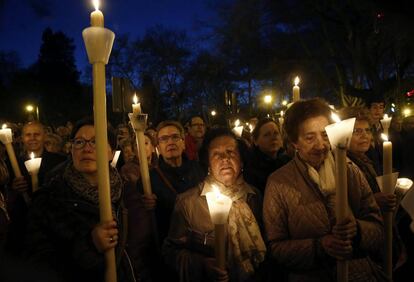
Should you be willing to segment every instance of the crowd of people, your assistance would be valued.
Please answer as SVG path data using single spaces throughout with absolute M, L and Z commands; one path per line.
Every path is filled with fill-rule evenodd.
M 108 159 L 112 160 L 115 150 L 121 150 L 121 156 L 115 165 L 108 164 L 113 221 L 100 222 L 94 120 L 88 118 L 53 129 L 35 121 L 13 126 L 13 145 L 23 177 L 15 176 L 4 146 L 0 144 L 0 281 L 103 281 L 105 273 L 105 251 L 115 249 L 118 281 L 337 281 L 336 261 L 348 261 L 349 281 L 388 281 L 384 271 L 384 212 L 393 212 L 393 281 L 405 281 L 413 272 L 413 234 L 410 215 L 399 205 L 404 195 L 401 190 L 395 194 L 383 193 L 376 179 L 382 172 L 382 145 L 379 136 L 383 130 L 380 121 L 384 113 L 384 101 L 373 101 L 365 107 L 343 108 L 338 112 L 342 119 L 356 118 L 347 158 L 348 196 L 348 211 L 345 221 L 335 222 L 335 160 L 325 129 L 331 122 L 332 110 L 325 101 L 316 98 L 293 103 L 286 112 L 283 125 L 271 118 L 259 118 L 251 129 L 246 128 L 240 137 L 227 127 L 206 124 L 202 116 L 192 116 L 183 126 L 179 121 L 165 120 L 145 131 L 145 146 L 150 175 L 152 194 L 144 193 L 134 132 L 128 124 L 121 124 L 116 127 L 108 126 Z M 413 151 L 409 148 L 414 142 L 414 115 L 394 120 L 388 133 L 394 145 L 394 170 L 399 172 L 401 177 L 414 178 Z M 216 188 L 232 200 L 225 232 L 226 268 L 217 267 L 214 247 L 215 231 L 205 195 Z M 33 193 L 30 175 L 24 164 L 31 153 L 42 159 L 38 177 L 40 188 Z

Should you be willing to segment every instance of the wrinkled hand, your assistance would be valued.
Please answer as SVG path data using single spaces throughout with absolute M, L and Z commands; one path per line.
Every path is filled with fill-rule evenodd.
M 154 194 L 148 195 L 144 194 L 143 196 L 142 194 L 142 200 L 144 208 L 148 211 L 154 210 L 156 206 L 157 202 L 157 196 Z
M 98 251 L 102 253 L 116 246 L 118 242 L 118 232 L 117 225 L 116 221 L 112 220 L 107 222 L 101 223 L 95 226 L 91 233 L 93 242 Z
M 24 193 L 28 191 L 29 189 L 29 185 L 26 180 L 23 176 L 19 177 L 16 177 L 12 182 L 12 189 L 20 193 Z
M 335 237 L 344 241 L 351 240 L 356 236 L 357 232 L 357 225 L 354 217 L 353 216 L 349 216 L 342 222 L 335 225 L 332 230 L 332 233 Z
M 225 282 L 229 281 L 229 276 L 227 270 L 217 267 L 216 259 L 214 258 L 205 258 L 204 261 L 204 268 L 207 275 L 210 281 Z
M 382 212 L 392 212 L 395 210 L 397 203 L 396 195 L 395 194 L 379 192 L 374 194 L 375 199 Z
M 342 240 L 338 238 L 332 234 L 328 234 L 321 238 L 321 244 L 323 248 L 328 255 L 333 257 L 337 259 L 345 259 L 351 255 L 352 253 L 352 245 L 350 240 Z

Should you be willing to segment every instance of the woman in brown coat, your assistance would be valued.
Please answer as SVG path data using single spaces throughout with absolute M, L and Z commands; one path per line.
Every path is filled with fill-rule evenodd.
M 180 281 L 257 281 L 258 270 L 265 257 L 266 249 L 260 230 L 261 207 L 262 199 L 259 191 L 245 182 L 241 173 L 242 165 L 240 143 L 238 143 L 233 133 L 226 129 L 216 129 L 210 131 L 205 137 L 200 153 L 200 160 L 208 167 L 209 175 L 198 186 L 183 193 L 178 196 L 172 217 L 168 236 L 164 242 L 163 253 L 168 264 L 174 268 L 180 274 Z M 214 226 L 211 220 L 206 199 L 206 193 L 212 191 L 214 185 L 219 189 L 221 193 L 231 198 L 233 202 L 229 213 L 226 237 L 227 245 L 227 260 L 228 266 L 226 270 L 216 267 L 214 255 Z
M 383 236 L 382 222 L 380 212 L 367 182 L 358 168 L 349 162 L 347 172 L 348 178 L 349 216 L 344 224 L 335 223 L 335 165 L 325 128 L 331 121 L 331 110 L 326 103 L 318 99 L 297 102 L 286 112 L 285 123 L 285 130 L 296 151 L 294 159 L 269 177 L 265 193 L 263 215 L 270 256 L 285 269 L 287 281 L 336 281 L 336 259 L 346 259 L 349 263 L 349 281 L 377 281 L 376 272 L 381 273 L 378 266 L 369 258 L 373 256 L 378 256 L 382 248 Z

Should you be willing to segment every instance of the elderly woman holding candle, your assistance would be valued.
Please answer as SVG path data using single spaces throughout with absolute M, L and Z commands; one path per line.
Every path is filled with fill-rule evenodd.
M 261 204 L 261 196 L 259 191 L 245 182 L 241 173 L 243 165 L 241 154 L 241 144 L 232 132 L 226 129 L 215 129 L 206 134 L 200 152 L 200 160 L 208 171 L 208 175 L 203 182 L 196 187 L 178 196 L 170 225 L 169 235 L 164 242 L 163 251 L 166 260 L 169 265 L 176 269 L 180 276 L 180 281 L 210 281 L 214 280 L 225 281 L 251 281 L 265 257 L 266 249 L 260 232 Z M 216 262 L 212 245 L 214 241 L 214 226 L 209 213 L 209 209 L 206 198 L 206 193 L 218 189 L 220 193 L 225 195 L 233 201 L 228 217 L 226 238 L 227 246 L 227 262 L 228 268 L 222 269 L 216 266 Z
M 29 215 L 26 237 L 27 252 L 30 260 L 45 277 L 45 281 L 49 281 L 51 273 L 62 281 L 103 281 L 105 266 L 104 252 L 109 249 L 116 248 L 119 264 L 118 274 L 121 280 L 130 281 L 129 276 L 132 272 L 126 265 L 125 254 L 124 221 L 125 213 L 121 205 L 122 183 L 121 178 L 115 169 L 110 167 L 110 194 L 112 206 L 113 220 L 106 222 L 100 222 L 99 211 L 97 166 L 95 142 L 95 130 L 93 120 L 87 119 L 79 122 L 74 128 L 71 136 L 72 140 L 71 160 L 61 165 L 54 173 L 51 179 L 39 192 L 34 199 Z M 116 136 L 108 131 L 108 157 L 112 155 L 112 150 L 116 145 Z
M 382 248 L 383 238 L 382 219 L 370 187 L 359 169 L 351 163 L 347 163 L 348 187 L 348 218 L 340 224 L 335 220 L 335 164 L 325 127 L 331 123 L 331 110 L 327 104 L 319 99 L 295 102 L 287 111 L 285 121 L 285 132 L 296 150 L 296 154 L 293 160 L 269 176 L 264 199 L 263 217 L 271 258 L 286 268 L 287 281 L 336 281 L 336 259 L 349 261 L 349 281 L 376 281 L 376 275 L 381 272 L 376 264 L 371 260 L 371 256 L 378 256 Z

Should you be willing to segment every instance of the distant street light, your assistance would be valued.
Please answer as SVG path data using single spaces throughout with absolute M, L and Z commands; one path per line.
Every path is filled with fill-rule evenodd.
M 217 115 L 215 114 L 217 114 L 215 110 L 212 110 L 211 112 L 211 116 L 213 116 L 213 117 Z
M 26 105 L 25 109 L 28 113 L 28 117 L 29 121 L 34 120 L 36 115 L 36 117 L 39 122 L 39 110 L 38 106 L 34 106 L 30 104 Z
M 264 97 L 264 101 L 266 104 L 270 104 L 272 101 L 272 96 L 270 95 L 265 95 Z
M 283 100 L 282 103 L 283 106 L 287 106 L 288 102 L 287 100 Z

